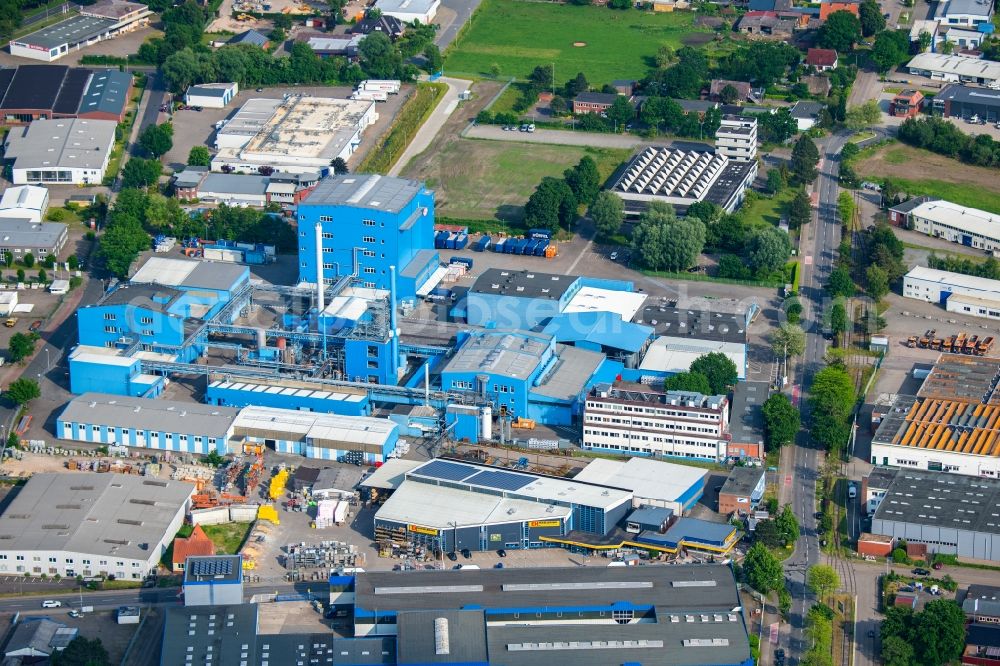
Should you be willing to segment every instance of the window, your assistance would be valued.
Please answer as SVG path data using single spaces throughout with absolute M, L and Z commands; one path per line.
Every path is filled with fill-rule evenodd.
M 319 221 L 324 222 L 332 222 L 333 220 L 332 216 L 321 215 L 320 217 L 319 215 Z
M 332 263 L 324 263 L 323 265 L 323 269 L 326 270 L 332 270 L 334 267 Z
M 376 273 L 376 269 L 372 267 L 365 267 L 363 270 L 364 273 L 369 274 L 374 274 Z
M 116 320 L 116 314 L 112 313 L 105 313 L 104 315 L 104 319 L 112 321 Z
M 26 558 L 22 555 L 17 555 L 16 558 L 17 561 L 24 561 L 25 559 Z
M 117 333 L 117 328 L 114 326 L 105 326 L 104 331 L 107 333 Z
M 57 558 L 53 557 L 49 557 L 48 560 L 51 563 L 55 563 L 57 562 Z
M 374 282 L 364 282 L 363 285 L 364 288 L 368 288 L 372 289 L 376 288 L 376 283 Z
M 153 318 L 151 317 L 141 317 L 140 320 L 140 324 L 147 325 L 149 325 L 153 323 Z
M 366 249 L 362 251 L 362 255 L 366 257 L 371 257 L 373 258 L 377 255 L 374 251 Z
M 376 226 L 375 220 L 365 219 L 362 222 L 363 226 L 372 227 Z
M 375 237 L 369 236 L 364 236 L 362 239 L 363 242 L 369 243 L 373 243 L 376 241 Z

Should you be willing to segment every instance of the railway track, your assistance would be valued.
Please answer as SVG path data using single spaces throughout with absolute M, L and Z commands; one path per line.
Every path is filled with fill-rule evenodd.
M 842 505 L 837 504 L 834 519 L 833 539 L 826 557 L 826 563 L 835 570 L 840 580 L 840 590 L 850 598 L 843 608 L 833 609 L 841 612 L 842 617 L 850 617 L 852 621 L 843 625 L 841 646 L 834 646 L 834 651 L 840 651 L 840 666 L 853 666 L 854 647 L 856 640 L 854 634 L 856 605 L 853 600 L 857 598 L 857 584 L 855 574 L 844 544 L 845 540 L 850 541 L 851 509 L 855 506 L 856 502 L 847 497 L 847 491 L 844 487 L 843 495 L 847 501 Z M 846 463 L 839 459 L 835 478 L 846 478 Z M 841 527 L 846 524 L 847 532 Z

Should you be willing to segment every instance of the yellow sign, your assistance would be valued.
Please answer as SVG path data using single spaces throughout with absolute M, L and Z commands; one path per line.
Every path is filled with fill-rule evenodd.
M 411 524 L 407 528 L 409 532 L 434 536 L 438 536 L 439 532 L 438 530 Z
M 529 521 L 528 525 L 531 528 L 558 527 L 562 526 L 560 520 L 542 520 L 540 521 Z

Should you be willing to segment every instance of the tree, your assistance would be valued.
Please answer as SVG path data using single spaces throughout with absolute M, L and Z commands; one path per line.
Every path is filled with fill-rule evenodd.
M 25 282 L 26 276 L 24 269 L 18 268 L 16 272 L 17 281 L 22 283 Z
M 34 353 L 36 340 L 38 339 L 36 334 L 32 333 L 14 333 L 10 339 L 8 349 L 8 357 L 11 362 L 17 363 L 24 359 L 29 357 Z
M 735 363 L 722 352 L 712 352 L 698 357 L 691 365 L 689 371 L 703 374 L 708 380 L 712 394 L 719 395 L 725 395 L 731 386 L 735 385 L 738 379 L 738 372 Z
M 769 548 L 779 548 L 784 546 L 783 539 L 773 519 L 757 522 L 757 526 L 754 532 L 754 542 L 759 543 Z
M 432 74 L 441 72 L 443 67 L 443 59 L 439 47 L 433 43 L 428 43 L 423 50 L 423 54 L 425 61 L 425 69 Z
M 619 232 L 624 218 L 624 204 L 621 198 L 609 191 L 599 191 L 588 211 L 589 215 L 594 222 L 599 235 L 605 238 L 613 236 Z
M 575 216 L 576 203 L 572 191 L 564 180 L 551 177 L 544 177 L 525 205 L 525 220 L 529 226 L 549 229 L 555 231 L 559 229 L 561 223 L 567 226 L 573 221 L 565 219 L 571 214 Z
M 100 638 L 88 639 L 82 636 L 76 636 L 66 647 L 63 651 L 54 652 L 51 658 L 52 666 L 110 666 L 111 662 L 107 651 L 104 647 Z
M 772 351 L 779 356 L 783 356 L 786 354 L 790 356 L 798 356 L 804 353 L 805 349 L 805 333 L 798 325 L 784 323 L 774 330 L 770 337 Z
M 933 40 L 933 36 L 927 31 L 921 31 L 918 37 L 918 47 L 920 53 L 926 52 L 931 45 Z
M 162 170 L 162 166 L 158 160 L 148 160 L 140 158 L 132 158 L 127 162 L 122 174 L 122 188 L 145 188 L 153 185 L 158 182 Z
M 668 377 L 664 382 L 664 390 L 686 391 L 700 393 L 704 395 L 711 395 L 711 387 L 707 377 L 703 374 L 696 372 L 684 372 Z
M 764 424 L 766 447 L 768 451 L 776 450 L 793 442 L 801 426 L 801 417 L 798 409 L 792 405 L 790 401 L 784 394 L 775 393 L 763 404 L 762 411 Z
M 799 539 L 800 533 L 798 522 L 790 505 L 786 504 L 778 515 L 773 518 L 775 522 L 786 546 L 792 544 Z
M 568 106 L 565 98 L 561 96 L 556 95 L 549 101 L 549 109 L 553 116 L 558 117 L 565 116 L 568 110 Z
M 187 166 L 197 166 L 208 167 L 211 163 L 211 156 L 207 147 L 203 146 L 194 146 L 190 149 L 187 161 Z
M 402 57 L 399 51 L 388 36 L 382 32 L 376 31 L 366 36 L 359 46 L 360 63 L 364 72 L 373 78 L 384 79 L 400 78 L 403 67 Z
M 217 449 L 214 449 L 201 458 L 201 462 L 214 467 L 219 467 L 225 464 L 227 461 L 226 457 L 219 454 Z
M 29 252 L 23 256 L 22 261 L 25 267 L 30 269 L 34 266 L 35 262 L 35 258 L 33 254 Z
M 861 39 L 862 30 L 859 18 L 849 11 L 841 10 L 830 14 L 819 30 L 817 44 L 822 47 L 843 52 L 850 51 L 855 43 Z
M 859 11 L 859 18 L 863 36 L 870 37 L 883 31 L 886 27 L 886 21 L 881 8 L 876 0 L 866 0 L 860 4 Z
M 911 637 L 918 658 L 927 666 L 951 663 L 959 658 L 965 645 L 965 619 L 961 608 L 954 600 L 938 599 L 928 603 L 921 612 L 914 617 L 914 625 Z
M 564 172 L 564 178 L 567 184 L 572 191 L 578 203 L 590 205 L 593 201 L 600 189 L 600 177 L 596 163 L 589 155 L 585 155 L 576 166 Z
M 24 405 L 35 399 L 39 398 L 41 394 L 39 386 L 35 380 L 21 377 L 10 384 L 5 392 L 5 397 L 18 405 Z
M 76 255 L 70 255 L 67 260 L 68 268 L 73 271 L 77 270 L 79 267 L 79 261 Z
M 747 241 L 746 257 L 748 264 L 753 272 L 760 276 L 766 275 L 782 267 L 787 260 L 791 252 L 791 244 L 786 233 L 772 226 L 767 226 L 753 230 Z
M 337 157 L 332 160 L 330 164 L 332 173 L 335 175 L 340 175 L 349 173 L 349 169 L 346 161 L 342 157 Z
M 908 31 L 887 31 L 878 32 L 871 50 L 870 56 L 879 71 L 883 73 L 896 66 L 905 62 L 911 57 Z
M 814 439 L 832 450 L 837 450 L 845 444 L 850 434 L 850 426 L 848 421 L 856 400 L 856 393 L 853 379 L 842 365 L 830 365 L 815 373 L 810 391 L 810 400 L 812 408 L 812 421 L 810 425 L 810 432 Z
M 781 564 L 775 555 L 771 553 L 769 549 L 761 543 L 754 543 L 748 551 L 743 563 L 744 573 L 748 583 L 755 589 L 765 595 L 782 587 L 784 582 L 784 576 Z
M 821 600 L 827 597 L 841 586 L 838 574 L 833 567 L 825 564 L 817 564 L 810 567 L 807 572 L 807 585 L 817 596 Z
M 845 123 L 848 128 L 856 131 L 868 128 L 879 123 L 881 119 L 881 110 L 878 104 L 875 100 L 870 100 L 861 105 L 848 109 Z
M 881 655 L 885 666 L 912 666 L 912 664 L 917 663 L 912 645 L 906 640 L 898 636 L 888 636 L 882 640 Z
M 791 171 L 796 181 L 800 184 L 809 184 L 817 178 L 817 166 L 820 158 L 818 149 L 810 137 L 803 135 L 796 142 L 793 149 L 791 159 Z
M 846 266 L 837 266 L 831 273 L 826 288 L 828 292 L 833 296 L 852 297 L 855 292 L 855 286 L 849 270 Z
M 795 195 L 789 205 L 789 228 L 796 229 L 800 228 L 809 222 L 812 217 L 812 202 L 810 197 L 806 192 L 804 188 L 800 187 L 797 190 Z
M 647 267 L 653 270 L 682 271 L 693 265 L 704 247 L 706 235 L 706 226 L 700 219 L 689 217 L 679 220 L 671 205 L 659 202 L 652 202 L 646 211 L 641 214 L 637 225 L 633 233 L 633 247 L 641 262 Z
M 675 53 L 672 47 L 668 45 L 661 45 L 657 50 L 655 58 L 656 66 L 662 69 L 669 67 L 675 57 Z
M 889 293 L 889 281 L 887 271 L 876 265 L 868 267 L 866 271 L 867 287 L 867 291 L 871 298 L 877 302 L 881 300 L 885 295 Z
M 43 283 L 47 282 L 48 278 L 47 271 L 42 267 L 38 272 L 38 282 Z
M 288 30 L 292 28 L 293 23 L 292 18 L 285 14 L 277 14 L 273 19 L 272 23 L 274 28 L 278 28 L 284 30 Z
M 727 104 L 735 104 L 739 99 L 739 92 L 732 84 L 726 84 L 719 93 L 719 98 L 722 103 Z
M 158 125 L 153 124 L 146 127 L 139 136 L 138 143 L 142 148 L 154 158 L 159 158 L 170 150 L 173 145 L 173 128 L 171 123 L 165 123 Z
M 768 191 L 772 194 L 777 194 L 782 190 L 785 185 L 784 179 L 780 170 L 778 169 L 770 169 L 767 173 L 767 185 Z
M 617 95 L 613 104 L 606 112 L 607 119 L 612 122 L 616 123 L 615 131 L 623 131 L 626 125 L 635 119 L 635 109 L 629 101 L 622 95 Z
M 839 301 L 833 304 L 831 309 L 830 320 L 831 328 L 836 335 L 844 332 L 848 329 L 848 320 L 845 305 Z

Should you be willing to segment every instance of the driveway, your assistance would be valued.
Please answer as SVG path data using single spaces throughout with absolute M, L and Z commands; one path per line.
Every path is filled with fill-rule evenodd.
M 472 85 L 471 81 L 443 77 L 437 80 L 446 84 L 448 89 L 431 114 L 421 127 L 404 152 L 393 166 L 388 175 L 397 176 L 412 159 L 426 149 L 451 115 L 458 106 L 460 93 L 468 89 Z
M 555 130 L 539 129 L 532 133 L 513 131 L 504 131 L 501 127 L 489 125 L 473 125 L 461 135 L 466 138 L 472 138 L 533 143 L 567 145 L 590 147 L 634 149 L 645 143 L 641 138 L 630 135 L 608 134 L 566 130 Z
M 461 29 L 470 18 L 482 0 L 442 0 L 441 7 L 436 18 L 440 26 L 435 42 L 442 52 L 455 40 Z

